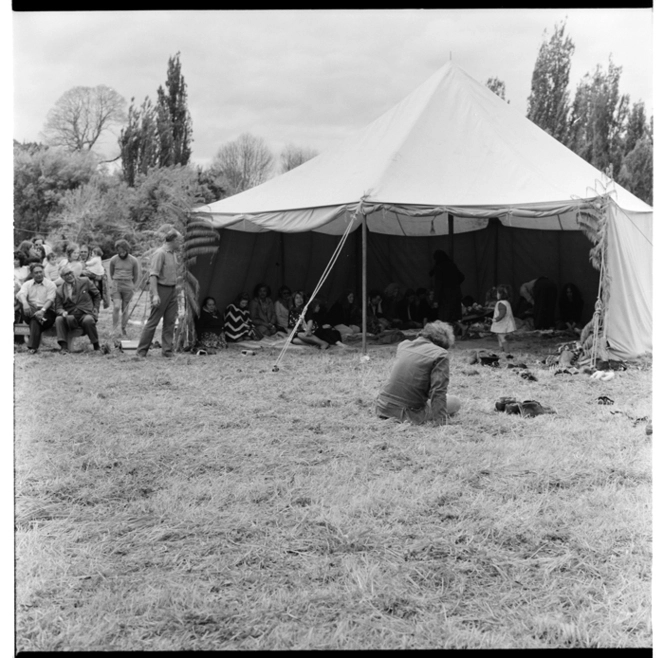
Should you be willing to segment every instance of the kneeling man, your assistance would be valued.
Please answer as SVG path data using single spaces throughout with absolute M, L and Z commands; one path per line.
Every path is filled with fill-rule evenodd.
M 70 265 L 66 264 L 60 272 L 64 282 L 58 286 L 55 299 L 55 307 L 56 317 L 55 324 L 58 342 L 62 353 L 68 352 L 68 340 L 70 332 L 80 327 L 89 338 L 96 352 L 100 349 L 96 324 L 98 317 L 101 295 L 96 285 L 86 277 L 77 277 Z
M 460 400 L 455 396 L 448 396 L 447 392 L 449 380 L 449 360 L 448 349 L 454 344 L 454 335 L 452 326 L 439 320 L 427 324 L 414 340 L 401 342 L 397 349 L 395 362 L 388 381 L 383 387 L 377 399 L 376 408 L 377 415 L 382 418 L 395 418 L 401 422 L 409 421 L 416 425 L 431 422 L 436 425 L 445 424 L 450 416 L 460 409 Z

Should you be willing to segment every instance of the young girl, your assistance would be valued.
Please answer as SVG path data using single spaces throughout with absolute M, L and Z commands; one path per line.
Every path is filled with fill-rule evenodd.
M 506 352 L 507 334 L 514 332 L 516 328 L 510 302 L 508 301 L 511 296 L 511 291 L 509 286 L 501 283 L 496 290 L 496 303 L 491 327 L 491 331 L 497 335 L 499 345 L 503 353 Z

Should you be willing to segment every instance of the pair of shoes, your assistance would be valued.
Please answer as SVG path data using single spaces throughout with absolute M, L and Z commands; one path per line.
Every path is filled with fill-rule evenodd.
M 520 377 L 528 381 L 538 381 L 538 380 L 535 375 L 533 375 L 530 371 L 526 370 L 519 373 L 518 373 Z
M 533 417 L 544 414 L 555 414 L 556 412 L 552 408 L 544 406 L 536 400 L 526 400 L 522 402 L 518 402 L 515 398 L 503 397 L 498 400 L 495 404 L 496 410 L 503 411 L 507 414 L 516 415 L 521 415 L 525 417 Z
M 517 403 L 516 398 L 503 396 L 498 399 L 495 403 L 495 409 L 502 412 L 506 410 L 507 405 Z

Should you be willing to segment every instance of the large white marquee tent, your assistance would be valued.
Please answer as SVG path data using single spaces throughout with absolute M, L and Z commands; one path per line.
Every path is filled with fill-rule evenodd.
M 240 286 L 247 288 L 280 269 L 282 280 L 287 260 L 289 276 L 309 281 L 312 272 L 322 271 L 332 247 L 329 238 L 361 227 L 362 242 L 346 252 L 338 265 L 360 280 L 357 269 L 364 268 L 362 280 L 365 293 L 367 279 L 375 285 L 400 277 L 407 285 L 415 273 L 426 278 L 433 248 L 445 247 L 467 276 L 467 290 L 479 297 L 482 288 L 504 281 L 514 286 L 544 273 L 561 285 L 571 279 L 585 292 L 587 315 L 592 313 L 600 276 L 587 264 L 591 243 L 580 230 L 584 217 L 600 215 L 605 244 L 602 276 L 605 306 L 603 329 L 612 355 L 626 359 L 652 350 L 652 208 L 576 155 L 450 61 L 401 102 L 337 148 L 321 154 L 297 168 L 242 193 L 196 209 L 222 231 L 222 247 L 212 263 L 200 263 L 195 269 L 204 294 L 214 294 L 225 304 Z M 349 283 L 342 275 L 332 286 L 336 292 Z M 292 234 L 321 235 L 298 241 Z M 309 272 L 302 271 L 302 261 L 308 261 Z M 260 243 L 263 233 L 272 236 Z M 311 266 L 312 257 L 320 266 Z

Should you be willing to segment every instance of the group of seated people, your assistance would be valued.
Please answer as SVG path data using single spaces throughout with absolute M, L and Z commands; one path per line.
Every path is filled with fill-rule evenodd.
M 86 244 L 81 245 L 70 243 L 59 249 L 54 249 L 44 241 L 43 236 L 35 236 L 31 241 L 25 240 L 20 243 L 14 252 L 14 293 L 18 292 L 22 284 L 31 278 L 30 265 L 34 263 L 40 263 L 44 269 L 44 277 L 59 286 L 63 281 L 61 274 L 65 265 L 70 265 L 76 276 L 85 276 L 95 283 L 102 296 L 104 307 L 108 308 L 110 301 L 109 289 L 106 271 L 102 263 L 103 252 L 101 248 L 97 246 L 90 248 Z
M 253 297 L 245 292 L 241 293 L 221 312 L 213 297 L 205 297 L 195 326 L 200 348 L 215 349 L 224 348 L 230 343 L 246 340 L 259 341 L 266 337 L 280 335 L 285 338 L 297 327 L 292 339 L 293 344 L 311 345 L 325 350 L 332 346 L 345 347 L 349 339 L 361 333 L 362 309 L 353 290 L 345 290 L 330 307 L 320 298 L 310 299 L 301 289 L 294 292 L 287 286 L 282 286 L 273 301 L 270 286 L 261 282 L 254 289 Z M 415 291 L 409 288 L 401 299 L 398 284 L 390 284 L 383 293 L 375 289 L 368 292 L 367 315 L 367 332 L 374 335 L 393 329 L 405 329 L 420 328 L 437 318 L 437 306 L 432 298 L 432 292 L 422 288 Z
M 110 296 L 106 272 L 102 262 L 103 251 L 97 246 L 90 249 L 87 245 L 68 244 L 62 251 L 53 249 L 41 236 L 35 236 L 31 241 L 23 240 L 14 251 L 14 323 L 26 323 L 30 328 L 30 334 L 28 338 L 28 348 L 30 352 L 36 352 L 40 344 L 41 334 L 55 324 L 58 299 L 57 293 L 67 282 L 68 273 L 73 272 L 75 280 L 85 276 L 95 288 L 92 294 L 103 302 L 105 309 L 110 305 Z M 23 335 L 17 335 L 14 339 L 16 343 L 23 343 L 25 339 Z M 90 333 L 84 326 L 86 333 Z

